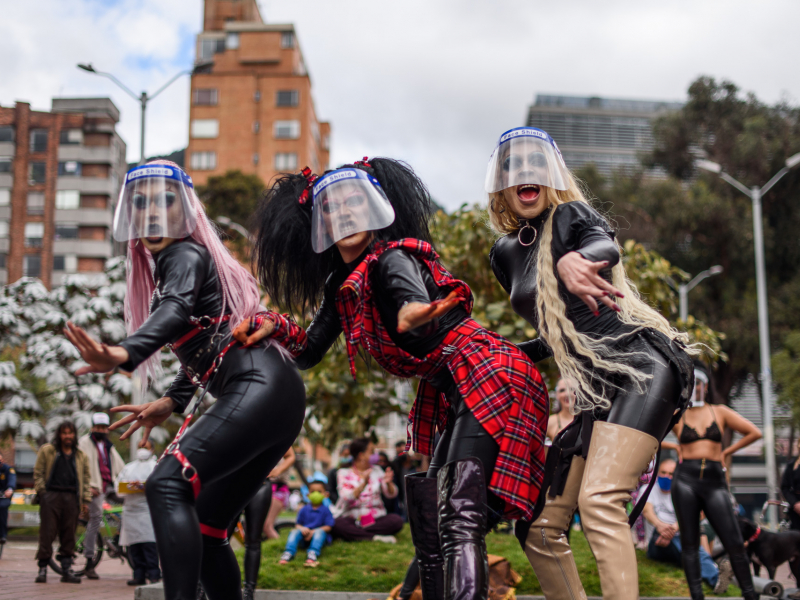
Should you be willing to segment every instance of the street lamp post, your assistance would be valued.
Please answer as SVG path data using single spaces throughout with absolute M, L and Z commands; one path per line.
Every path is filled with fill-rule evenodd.
M 680 311 L 679 312 L 680 320 L 685 323 L 688 317 L 688 292 L 690 291 L 706 278 L 722 273 L 724 267 L 717 265 L 703 271 L 697 275 L 687 284 L 680 284 L 679 287 Z
M 139 96 L 133 92 L 112 74 L 95 70 L 91 64 L 78 64 L 77 67 L 87 72 L 106 77 L 111 80 L 139 103 L 141 108 L 140 133 L 140 158 L 139 165 L 143 164 L 145 160 L 145 132 L 146 110 L 148 102 L 154 99 L 162 92 L 180 77 L 187 74 L 193 74 L 202 69 L 206 69 L 214 64 L 212 62 L 198 63 L 193 69 L 182 71 L 178 73 L 154 93 L 149 95 L 144 90 Z
M 695 161 L 695 167 L 717 174 L 724 180 L 750 198 L 752 202 L 756 273 L 762 397 L 762 410 L 764 422 L 764 440 L 769 500 L 777 499 L 777 482 L 775 452 L 775 440 L 772 410 L 772 388 L 766 279 L 766 273 L 764 255 L 763 222 L 761 198 L 768 191 L 785 175 L 793 168 L 800 164 L 800 152 L 785 160 L 785 166 L 762 187 L 755 186 L 748 188 L 722 170 L 721 164 L 702 159 Z M 769 512 L 770 525 L 774 530 L 777 526 L 777 518 L 775 510 L 772 506 Z

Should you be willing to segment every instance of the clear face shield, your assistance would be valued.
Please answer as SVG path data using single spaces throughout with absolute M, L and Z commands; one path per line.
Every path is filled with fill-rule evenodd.
M 377 180 L 363 170 L 353 168 L 337 169 L 323 176 L 313 186 L 312 232 L 312 246 L 315 252 L 321 253 L 340 240 L 360 232 L 380 230 L 388 226 L 394 221 L 395 213 Z
M 568 189 L 569 174 L 560 152 L 554 140 L 545 132 L 536 128 L 525 127 L 508 130 L 499 138 L 498 143 L 489 161 L 485 183 L 485 189 L 487 193 L 499 192 L 505 189 L 526 184 L 544 186 L 563 191 Z
M 150 164 L 131 169 L 126 176 L 114 217 L 114 236 L 117 241 L 127 241 L 132 239 L 147 238 L 152 241 L 163 238 L 181 239 L 191 235 L 196 226 L 197 218 L 193 197 L 193 184 L 191 178 L 181 170 L 172 166 L 157 164 Z
M 690 407 L 692 408 L 705 406 L 708 384 L 708 377 L 705 372 L 695 369 L 694 373 L 695 377 L 695 386 L 690 401 Z

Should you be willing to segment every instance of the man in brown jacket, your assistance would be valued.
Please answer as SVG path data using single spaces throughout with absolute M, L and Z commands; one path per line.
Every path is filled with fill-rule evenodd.
M 36 583 L 46 583 L 47 568 L 53 551 L 52 544 L 58 534 L 60 544 L 58 556 L 63 570 L 61 582 L 78 583 L 82 580 L 71 571 L 76 541 L 75 537 L 79 513 L 91 500 L 89 485 L 89 466 L 87 457 L 76 445 L 76 428 L 72 422 L 64 421 L 58 426 L 51 444 L 45 444 L 39 449 L 34 469 L 34 483 L 40 504 L 40 519 L 39 548 L 36 556 L 39 568 Z

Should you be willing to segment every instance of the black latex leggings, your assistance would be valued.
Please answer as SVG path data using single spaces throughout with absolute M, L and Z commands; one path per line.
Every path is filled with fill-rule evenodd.
M 631 353 L 629 363 L 633 368 L 652 377 L 642 382 L 641 388 L 634 382 L 627 382 L 611 400 L 612 405 L 606 421 L 611 423 L 628 427 L 648 434 L 661 441 L 667 433 L 673 414 L 678 406 L 681 391 L 680 378 L 676 369 L 643 335 L 638 335 L 622 348 L 623 352 Z
M 672 499 L 680 530 L 684 568 L 691 595 L 694 600 L 703 598 L 699 550 L 700 546 L 700 511 L 704 513 L 729 555 L 735 576 L 740 585 L 745 600 L 757 598 L 753 588 L 749 561 L 731 502 L 731 497 L 726 484 L 724 471 L 719 461 L 683 460 L 675 470 L 671 489 Z
M 267 475 L 293 443 L 302 425 L 305 407 L 304 387 L 297 368 L 274 348 L 242 348 L 237 345 L 231 349 L 211 383 L 209 391 L 217 398 L 216 403 L 190 428 L 180 441 L 180 449 L 198 473 L 203 487 L 196 501 L 191 486 L 181 475 L 182 466 L 174 456 L 164 457 L 147 480 L 146 491 L 163 571 L 165 600 L 194 600 L 199 577 L 210 600 L 241 599 L 239 567 L 226 536 L 220 538 L 201 534 L 200 524 L 224 531 L 242 511 L 262 485 Z
M 245 585 L 251 584 L 255 589 L 261 557 L 261 544 L 263 528 L 268 515 L 272 499 L 272 482 L 267 479 L 244 510 L 245 520 L 245 534 L 244 581 Z

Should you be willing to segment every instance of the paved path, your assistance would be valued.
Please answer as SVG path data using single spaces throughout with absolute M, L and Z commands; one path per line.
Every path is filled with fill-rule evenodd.
M 35 559 L 37 547 L 35 542 L 19 542 L 9 541 L 5 546 L 0 563 L 0 599 L 49 600 L 81 599 L 86 600 L 133 600 L 135 589 L 125 584 L 133 576 L 127 564 L 123 564 L 118 560 L 103 559 L 97 569 L 100 580 L 88 580 L 83 578 L 81 584 L 60 583 L 60 576 L 48 568 L 48 580 L 46 584 L 33 583 L 39 569 Z

